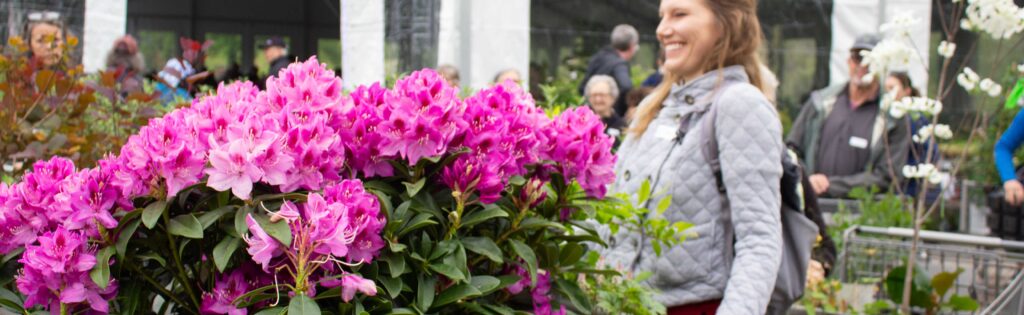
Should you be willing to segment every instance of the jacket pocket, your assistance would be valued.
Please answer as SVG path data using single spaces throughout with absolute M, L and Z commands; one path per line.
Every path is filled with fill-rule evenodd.
M 696 232 L 698 236 L 686 240 L 680 245 L 665 250 L 659 258 L 648 260 L 653 262 L 649 268 L 642 268 L 653 272 L 652 283 L 655 287 L 677 287 L 681 285 L 692 283 L 708 283 L 711 259 L 710 255 L 720 255 L 713 241 L 710 224 L 698 227 L 694 227 L 690 232 Z M 649 253 L 653 255 L 653 249 Z

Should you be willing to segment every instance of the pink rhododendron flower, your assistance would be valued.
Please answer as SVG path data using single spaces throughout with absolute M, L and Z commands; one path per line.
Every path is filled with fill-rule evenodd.
M 75 174 L 75 167 L 71 161 L 62 157 L 54 157 L 49 160 L 36 162 L 33 166 L 33 170 L 25 174 L 21 182 L 11 187 L 17 195 L 17 201 L 12 204 L 12 209 L 19 212 L 25 222 L 29 224 L 37 231 L 49 230 L 59 223 L 64 221 L 65 217 L 70 214 L 70 210 L 62 207 L 56 207 L 55 197 L 60 191 L 64 181 Z
M 349 252 L 345 257 L 348 262 L 370 262 L 376 257 L 385 244 L 381 234 L 386 221 L 380 210 L 379 202 L 376 196 L 364 189 L 362 182 L 355 180 L 344 180 L 338 184 L 326 187 L 324 191 L 325 200 L 329 203 L 340 203 L 348 206 L 348 212 L 350 228 L 356 234 L 349 248 Z
M 353 299 L 357 291 L 369 296 L 375 296 L 377 292 L 376 286 L 372 280 L 369 280 L 353 274 L 349 274 L 342 277 L 342 288 L 341 297 L 344 302 L 348 302 Z
M 457 91 L 433 70 L 427 69 L 415 72 L 395 83 L 395 88 L 384 96 L 387 107 L 382 111 L 383 115 L 382 133 L 386 141 L 381 150 L 382 155 L 398 156 L 406 160 L 410 165 L 414 165 L 422 158 L 436 157 L 446 152 L 449 144 L 455 137 L 462 123 L 461 119 L 463 108 L 462 102 L 457 98 Z
M 256 146 L 242 139 L 238 139 L 222 146 L 211 143 L 210 160 L 212 167 L 205 171 L 210 176 L 206 185 L 218 191 L 225 191 L 230 189 L 235 196 L 241 199 L 248 200 L 254 183 L 265 175 L 262 171 L 254 162 Z
M 107 289 L 101 289 L 93 282 L 88 274 L 96 263 L 95 249 L 88 245 L 87 239 L 83 234 L 69 231 L 61 227 L 52 232 L 47 232 L 38 238 L 38 245 L 29 245 L 19 261 L 24 266 L 16 280 L 18 290 L 27 297 L 25 303 L 26 307 L 42 305 L 52 311 L 60 309 L 59 304 L 70 304 L 72 311 L 77 304 L 85 303 L 95 312 L 108 313 L 108 301 L 116 291 L 116 283 L 112 280 Z
M 203 293 L 201 308 L 201 314 L 208 314 L 246 315 L 248 311 L 244 308 L 239 308 L 233 304 L 234 300 L 243 295 L 253 288 L 247 280 L 245 275 L 242 269 L 238 269 L 225 276 L 220 277 L 216 282 L 212 291 Z
M 544 153 L 544 158 L 556 162 L 560 171 L 565 177 L 567 184 L 574 178 L 582 187 L 589 197 L 603 198 L 607 191 L 607 187 L 614 179 L 613 168 L 617 157 L 610 152 L 615 140 L 603 132 L 603 124 L 599 117 L 587 107 L 579 107 L 564 112 L 555 119 L 549 127 L 548 131 L 553 147 Z
M 118 222 L 113 216 L 117 206 L 124 206 L 121 190 L 112 183 L 111 174 L 97 169 L 85 169 L 66 181 L 62 192 L 58 194 L 57 198 L 62 199 L 61 205 L 73 210 L 63 223 L 63 226 L 70 230 L 84 230 L 88 236 L 100 238 L 98 225 L 106 229 L 117 228 Z
M 244 235 L 243 237 L 248 246 L 247 252 L 251 255 L 254 261 L 262 266 L 264 271 L 269 271 L 271 259 L 282 253 L 281 244 L 276 240 L 269 236 L 257 222 L 253 218 L 251 213 L 246 218 L 247 227 L 253 236 Z

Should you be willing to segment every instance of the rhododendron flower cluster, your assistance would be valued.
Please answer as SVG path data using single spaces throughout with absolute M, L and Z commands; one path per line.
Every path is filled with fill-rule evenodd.
M 59 228 L 52 232 L 47 232 L 39 237 L 37 245 L 28 245 L 20 261 L 25 266 L 16 279 L 18 290 L 27 295 L 25 303 L 26 307 L 38 305 L 48 306 L 52 310 L 62 309 L 61 304 L 71 310 L 91 309 L 97 312 L 108 313 L 108 301 L 116 291 L 116 283 L 112 282 L 103 290 L 90 279 L 89 271 L 98 263 L 95 256 L 95 248 L 90 247 L 85 236 L 81 233 L 71 232 L 63 228 Z
M 538 162 L 542 149 L 539 144 L 546 142 L 547 138 L 545 131 L 550 122 L 541 110 L 534 106 L 533 100 L 514 84 L 506 83 L 482 90 L 465 100 L 466 108 L 463 120 L 467 127 L 460 133 L 461 146 L 469 152 L 460 156 L 456 162 L 445 169 L 441 179 L 454 190 L 466 193 L 475 191 L 479 193 L 481 202 L 492 203 L 499 198 L 510 177 L 527 174 L 526 166 Z
M 522 267 L 515 267 L 515 274 L 521 277 L 519 281 L 506 288 L 507 291 L 512 294 L 518 294 L 529 288 L 531 298 L 534 309 L 534 314 L 541 315 L 566 315 L 566 309 L 564 305 L 560 306 L 557 310 L 551 306 L 551 276 L 546 270 L 538 270 L 536 282 L 531 285 L 531 278 L 528 272 Z
M 607 192 L 607 183 L 614 181 L 613 167 L 616 159 L 615 155 L 610 152 L 614 140 L 603 133 L 603 125 L 599 117 L 586 107 L 579 107 L 564 112 L 553 121 L 549 135 L 552 147 L 544 153 L 544 158 L 556 162 L 560 172 L 565 175 L 567 183 L 574 177 L 590 197 L 603 198 Z
M 314 275 L 322 265 L 337 262 L 341 259 L 351 262 L 368 262 L 377 256 L 384 243 L 380 235 L 384 222 L 376 197 L 363 189 L 360 180 L 345 180 L 336 185 L 328 186 L 324 191 L 325 196 L 318 193 L 309 193 L 305 203 L 300 206 L 286 200 L 277 212 L 273 214 L 271 221 L 283 220 L 288 223 L 292 237 L 290 247 L 270 236 L 251 214 L 245 219 L 252 236 L 245 237 L 250 255 L 266 271 L 288 269 L 295 278 L 297 292 L 307 292 L 315 288 Z M 363 283 L 352 279 L 342 281 L 341 285 L 352 284 L 363 288 Z M 359 277 L 353 274 L 346 277 Z

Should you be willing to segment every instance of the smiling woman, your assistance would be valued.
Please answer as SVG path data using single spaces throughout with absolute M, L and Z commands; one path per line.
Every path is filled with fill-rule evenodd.
M 657 36 L 666 52 L 665 79 L 655 92 L 640 104 L 637 124 L 620 148 L 613 191 L 636 193 L 649 178 L 652 192 L 666 189 L 673 203 L 663 214 L 668 220 L 692 222 L 696 233 L 705 237 L 687 241 L 658 257 L 650 246 L 635 248 L 633 244 L 645 244 L 640 234 L 623 232 L 616 235 L 610 244 L 615 244 L 606 255 L 612 263 L 631 267 L 633 272 L 653 272 L 651 285 L 661 293 L 657 298 L 669 307 L 668 314 L 764 314 L 768 306 L 782 254 L 780 215 L 780 185 L 782 156 L 781 125 L 774 109 L 761 92 L 761 77 L 757 53 L 762 37 L 754 0 L 664 0 L 660 3 Z M 718 150 L 717 168 L 703 154 L 707 142 L 718 144 L 709 150 Z M 715 182 L 720 189 L 705 189 Z

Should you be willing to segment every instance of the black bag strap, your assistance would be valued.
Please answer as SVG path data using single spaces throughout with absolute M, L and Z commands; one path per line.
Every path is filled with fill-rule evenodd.
M 729 202 L 721 168 L 720 155 L 716 131 L 717 104 L 720 98 L 734 83 L 726 81 L 717 91 L 711 104 L 701 123 L 701 128 L 703 132 L 702 146 L 701 150 L 712 171 L 720 197 L 721 203 L 721 214 L 720 219 L 722 223 L 725 239 L 730 241 L 726 243 L 724 256 L 727 269 L 731 269 L 732 258 L 735 257 L 733 244 L 734 234 L 731 217 L 731 208 Z

